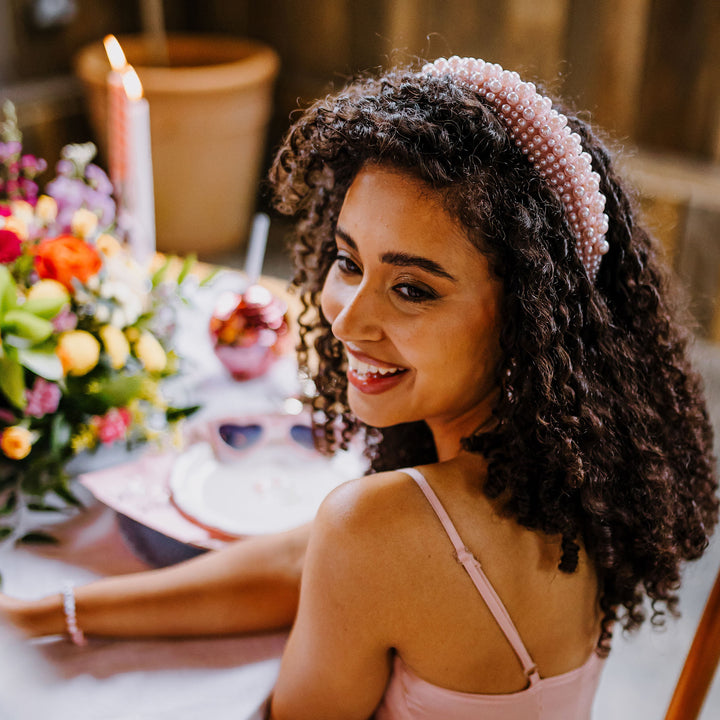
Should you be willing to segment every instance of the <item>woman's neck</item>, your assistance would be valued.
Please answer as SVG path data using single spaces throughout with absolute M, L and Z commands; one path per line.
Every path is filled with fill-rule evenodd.
M 463 452 L 462 439 L 471 435 L 491 429 L 498 422 L 490 410 L 475 418 L 469 423 L 467 419 L 459 423 L 435 423 L 427 422 L 433 436 L 439 462 L 444 462 L 453 459 Z

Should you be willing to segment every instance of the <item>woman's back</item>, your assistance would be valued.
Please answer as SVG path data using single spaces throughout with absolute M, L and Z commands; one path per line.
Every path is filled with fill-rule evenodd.
M 403 558 L 401 568 L 394 563 L 396 577 L 393 586 L 397 595 L 397 640 L 393 646 L 408 666 L 431 683 L 453 690 L 476 693 L 511 693 L 522 689 L 528 684 L 514 650 L 465 570 L 455 557 L 454 547 L 433 510 L 414 481 L 404 473 L 392 473 L 379 493 L 396 494 L 394 502 L 385 496 L 381 501 L 404 509 L 404 519 L 398 530 L 387 529 L 388 551 Z M 477 477 L 478 456 L 462 456 L 453 461 L 421 469 L 453 522 L 463 543 L 476 558 L 513 621 L 521 639 L 537 666 L 541 677 L 553 677 L 580 667 L 596 649 L 600 628 L 596 573 L 581 551 L 579 570 L 571 575 L 559 571 L 560 542 L 518 526 L 513 520 L 501 517 L 480 490 L 478 480 L 468 482 L 467 477 Z
M 414 515 L 425 525 L 424 509 L 431 510 L 434 527 L 426 531 L 426 541 L 414 544 L 420 550 L 410 572 L 429 573 L 437 582 L 427 581 L 427 588 L 442 588 L 442 592 L 427 594 L 414 587 L 406 599 L 405 623 L 398 632 L 408 639 L 398 641 L 392 675 L 377 717 L 383 720 L 394 718 L 469 717 L 516 718 L 588 717 L 603 662 L 594 651 L 600 629 L 594 572 L 586 563 L 568 585 L 556 572 L 559 548 L 553 549 L 553 543 L 523 529 L 495 515 L 490 504 L 478 514 L 480 530 L 468 527 L 466 533 L 457 533 L 454 520 L 446 514 L 444 505 L 472 506 L 472 499 L 446 491 L 444 504 L 419 470 L 405 470 L 425 496 L 423 508 L 407 497 L 408 516 Z M 457 469 L 445 464 L 422 469 L 435 483 L 477 494 L 463 483 Z M 504 595 L 511 596 L 515 612 L 506 613 Z M 475 558 L 493 558 L 487 571 Z M 487 575 L 494 575 L 502 588 L 497 593 Z M 473 548 L 469 535 L 490 551 Z M 393 482 L 403 483 L 396 475 Z

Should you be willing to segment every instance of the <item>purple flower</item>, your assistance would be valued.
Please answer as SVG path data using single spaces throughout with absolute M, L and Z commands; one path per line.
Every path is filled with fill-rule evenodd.
M 46 192 L 58 202 L 58 215 L 52 227 L 52 232 L 69 232 L 71 225 L 72 217 L 76 210 L 84 207 L 96 213 L 99 219 L 99 227 L 103 229 L 108 227 L 114 222 L 116 207 L 115 202 L 107 193 L 86 184 L 84 180 L 61 175 L 46 185 Z M 113 189 L 103 172 L 97 168 L 107 182 L 103 189 Z M 102 178 L 96 174 L 97 181 L 103 186 Z
M 108 228 L 113 222 L 115 218 L 116 206 L 115 202 L 108 194 L 98 191 L 89 190 L 86 194 L 86 206 L 98 215 L 99 228 Z
M 85 196 L 85 184 L 80 180 L 61 175 L 46 185 L 46 193 L 55 198 L 59 206 L 73 206 L 73 211 L 81 206 Z
M 21 188 L 26 198 L 31 201 L 36 199 L 38 194 L 39 188 L 37 184 L 32 180 L 23 177 L 20 181 Z
M 44 378 L 37 377 L 31 390 L 26 390 L 26 395 L 27 403 L 25 413 L 30 416 L 40 418 L 49 413 L 53 413 L 57 410 L 62 393 L 58 385 L 43 379 Z
M 36 157 L 32 155 L 23 155 L 21 159 L 21 167 L 27 173 L 29 177 L 33 177 L 38 174 L 44 172 L 47 167 L 47 163 L 44 159 Z
M 85 172 L 85 176 L 91 186 L 99 193 L 106 195 L 111 195 L 113 191 L 113 186 L 105 172 L 98 166 L 92 163 L 87 166 Z
M 62 159 L 57 162 L 56 167 L 56 171 L 59 176 L 67 177 L 71 177 L 75 171 L 75 166 L 70 160 Z
M 22 147 L 21 143 L 16 141 L 12 141 L 6 143 L 0 142 L 0 162 L 5 162 L 11 158 L 18 155 L 21 151 Z

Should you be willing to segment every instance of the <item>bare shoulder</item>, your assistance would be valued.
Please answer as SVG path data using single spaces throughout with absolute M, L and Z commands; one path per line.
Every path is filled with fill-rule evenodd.
M 412 567 L 412 553 L 422 532 L 422 501 L 412 479 L 401 471 L 371 475 L 345 483 L 331 492 L 322 504 L 313 524 L 306 562 L 314 569 L 313 577 L 331 577 L 336 586 L 344 584 L 354 587 L 372 588 L 363 601 L 368 611 L 377 602 L 374 609 L 379 611 L 382 599 L 401 594 L 409 567 Z
M 411 519 L 412 513 L 405 512 L 417 501 L 417 492 L 411 478 L 403 472 L 395 471 L 365 476 L 345 483 L 333 490 L 323 501 L 314 523 L 313 534 L 318 534 L 334 536 L 342 535 L 344 541 L 349 543 L 376 544 L 381 540 L 383 546 L 387 546 L 394 533 L 400 532 Z

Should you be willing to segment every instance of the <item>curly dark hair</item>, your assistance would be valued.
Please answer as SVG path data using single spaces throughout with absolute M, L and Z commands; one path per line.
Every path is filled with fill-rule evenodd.
M 574 572 L 581 542 L 598 570 L 604 616 L 598 650 L 607 653 L 614 621 L 632 630 L 645 620 L 644 595 L 650 598 L 653 624 L 662 624 L 667 611 L 676 615 L 681 561 L 700 557 L 717 520 L 718 504 L 711 429 L 699 380 L 687 360 L 688 333 L 676 319 L 678 305 L 652 239 L 638 223 L 631 200 L 611 164 L 610 153 L 588 124 L 556 102 L 590 155 L 607 203 L 609 249 L 592 284 L 575 250 L 575 239 L 559 197 L 528 163 L 488 104 L 477 94 L 449 78 L 432 78 L 402 67 L 376 77 L 362 77 L 309 107 L 292 125 L 269 173 L 276 209 L 296 219 L 293 249 L 296 269 L 293 281 L 302 294 L 300 365 L 312 367 L 317 390 L 314 406 L 325 450 L 345 445 L 356 432 L 364 431 L 374 471 L 432 462 L 436 457 L 432 438 L 424 422 L 378 430 L 364 427 L 347 408 L 345 353 L 319 308 L 320 291 L 335 256 L 334 230 L 346 191 L 362 166 L 380 164 L 412 174 L 443 194 L 447 208 L 461 222 L 475 247 L 487 256 L 503 287 L 501 345 L 503 357 L 497 380 L 502 392 L 495 410 L 496 426 L 463 439 L 464 447 L 489 459 L 484 494 L 500 500 L 505 511 L 524 527 L 562 537 L 561 571 Z

